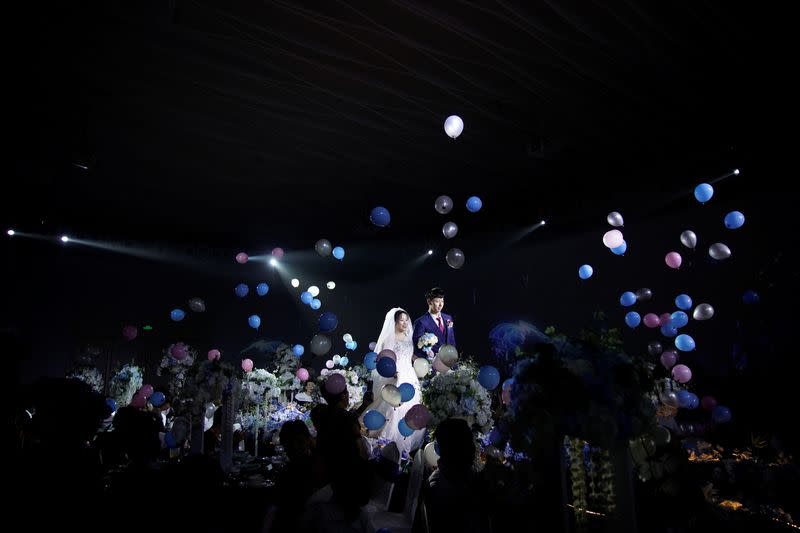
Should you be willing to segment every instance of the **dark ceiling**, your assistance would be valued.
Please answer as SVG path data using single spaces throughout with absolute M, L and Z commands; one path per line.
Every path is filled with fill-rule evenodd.
M 21 194 L 7 195 L 2 217 L 8 225 L 41 232 L 69 231 L 91 237 L 174 240 L 239 245 L 258 239 L 291 246 L 309 246 L 322 235 L 338 241 L 365 239 L 374 232 L 366 218 L 371 207 L 384 204 L 393 213 L 393 238 L 433 238 L 439 230 L 431 204 L 438 194 L 450 194 L 460 206 L 471 193 L 483 196 L 486 207 L 481 229 L 489 231 L 528 225 L 543 216 L 569 229 L 618 205 L 642 205 L 642 198 L 657 191 L 665 199 L 686 193 L 699 179 L 711 179 L 753 159 L 749 125 L 757 118 L 753 101 L 761 93 L 750 13 L 731 2 L 456 1 L 436 3 L 405 0 L 366 2 L 154 0 L 139 2 L 78 2 L 51 6 L 35 16 L 35 35 L 18 46 L 21 84 L 16 180 Z M 443 119 L 453 113 L 464 118 L 465 132 L 455 141 L 444 135 Z

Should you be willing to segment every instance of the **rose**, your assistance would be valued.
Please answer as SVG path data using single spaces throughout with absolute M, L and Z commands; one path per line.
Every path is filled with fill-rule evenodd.
M 447 326 L 448 328 L 452 328 L 454 326 L 454 322 L 452 320 L 448 320 L 447 322 Z

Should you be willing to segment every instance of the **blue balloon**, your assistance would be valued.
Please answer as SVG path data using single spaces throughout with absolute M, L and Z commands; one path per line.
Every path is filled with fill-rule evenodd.
M 685 294 L 679 294 L 675 299 L 675 303 L 678 308 L 682 310 L 687 310 L 691 308 L 693 303 L 692 299 L 689 295 Z
M 695 409 L 699 406 L 700 402 L 700 401 L 696 394 L 690 392 L 689 394 L 690 396 L 690 400 L 689 404 L 687 408 L 690 409 Z
M 622 306 L 630 306 L 636 303 L 636 294 L 630 291 L 625 291 L 621 296 L 619 301 Z
M 593 269 L 590 265 L 586 264 L 584 264 L 579 268 L 578 273 L 580 278 L 585 280 L 586 279 L 590 278 L 593 274 Z
M 713 421 L 719 424 L 727 422 L 731 420 L 732 416 L 731 410 L 727 406 L 718 405 L 713 408 L 712 413 L 712 417 Z
M 250 327 L 254 329 L 258 329 L 259 328 L 261 323 L 261 319 L 259 316 L 254 314 L 255 315 L 251 315 L 248 319 L 248 323 Z
M 106 402 L 107 407 L 108 406 L 112 413 L 117 411 L 118 408 L 117 403 L 113 398 L 107 398 L 105 402 Z
M 473 213 L 478 212 L 482 207 L 482 201 L 478 196 L 473 196 L 468 199 L 466 204 L 467 210 Z
M 496 445 L 501 443 L 504 437 L 503 433 L 499 429 L 498 427 L 494 427 L 490 432 L 488 439 L 491 445 Z
M 249 288 L 246 284 L 242 283 L 240 283 L 240 284 L 236 286 L 235 291 L 236 296 L 240 297 L 238 298 L 243 298 L 247 296 L 249 292 Z
M 371 351 L 367 353 L 364 357 L 363 363 L 365 367 L 369 370 L 375 370 L 376 368 L 377 357 L 377 353 Z
M 742 212 L 736 211 L 731 211 L 725 216 L 724 220 L 724 224 L 726 228 L 731 229 L 737 229 L 743 226 L 745 221 L 745 217 Z
M 267 283 L 262 283 L 257 284 L 256 290 L 258 295 L 260 296 L 264 296 L 268 293 L 269 289 L 269 287 Z
M 184 319 L 185 317 L 185 313 L 183 310 L 179 309 L 173 309 L 170 314 L 170 318 L 174 321 L 178 322 Z
M 341 356 L 339 366 L 346 367 L 349 362 L 349 361 L 348 357 L 344 356 Z
M 677 311 L 671 314 L 671 324 L 673 328 L 678 329 L 687 325 L 689 321 L 689 317 L 685 312 L 681 311 Z
M 303 355 L 305 350 L 303 345 L 296 344 L 298 345 L 294 345 L 293 350 L 292 348 L 293 353 L 296 357 L 300 357 Z
M 695 197 L 699 202 L 704 203 L 711 199 L 714 193 L 713 187 L 709 184 L 703 183 L 695 187 L 694 194 Z
M 171 449 L 173 449 L 178 448 L 178 444 L 172 432 L 166 432 L 164 438 L 164 442 L 167 447 Z
M 505 380 L 503 384 L 503 388 L 509 387 L 513 385 L 515 382 L 514 378 L 513 377 Z
M 638 312 L 630 311 L 625 316 L 625 323 L 631 328 L 636 328 L 641 322 L 641 318 Z
M 627 249 L 627 245 L 625 241 L 623 241 L 623 243 L 615 248 L 611 248 L 611 250 L 614 254 L 619 255 L 624 255 Z
M 746 290 L 742 297 L 744 303 L 749 305 L 756 304 L 760 301 L 760 297 L 758 293 L 752 290 Z
M 691 393 L 686 390 L 680 390 L 676 392 L 677 401 L 678 399 L 678 404 L 680 408 L 688 408 L 691 403 Z
M 493 390 L 500 384 L 500 376 L 499 372 L 495 367 L 488 365 L 481 367 L 478 374 L 478 381 L 486 390 Z
M 365 427 L 368 429 L 373 431 L 382 428 L 386 421 L 386 419 L 383 414 L 375 410 L 370 410 L 365 413 L 363 418 Z
M 410 401 L 415 395 L 415 390 L 414 386 L 409 383 L 402 383 L 398 388 L 401 394 L 401 401 L 404 402 Z
M 660 330 L 662 334 L 667 337 L 674 337 L 678 334 L 678 330 L 672 325 L 671 319 L 668 323 L 661 325 Z
M 379 227 L 384 227 L 388 226 L 391 220 L 390 212 L 385 208 L 380 206 L 372 209 L 370 216 L 370 221 L 375 225 Z
M 377 370 L 380 376 L 387 378 L 394 377 L 397 372 L 396 367 L 396 363 L 392 358 L 388 357 L 384 357 L 377 361 Z
M 334 313 L 330 312 L 323 312 L 318 321 L 319 328 L 321 332 L 330 332 L 334 330 L 338 327 L 338 319 Z
M 307 305 L 309 305 L 312 301 L 314 297 L 313 296 L 310 292 L 306 291 L 305 290 L 302 294 L 301 292 L 300 298 L 301 302 Z
M 163 392 L 155 391 L 148 400 L 154 407 L 159 407 L 165 402 L 166 398 Z
M 346 349 L 352 351 L 356 350 L 357 346 L 357 344 L 355 341 L 351 341 L 346 343 L 345 344 Z
M 402 436 L 407 437 L 414 433 L 414 429 L 410 428 L 406 422 L 405 419 L 401 419 L 398 423 L 398 427 L 399 431 Z
M 321 308 L 321 302 L 320 300 L 315 298 L 316 299 L 312 299 L 311 303 L 309 304 L 312 310 L 317 310 Z
M 685 334 L 681 334 L 676 337 L 675 342 L 675 346 L 681 351 L 687 352 L 695 349 L 695 343 L 694 339 L 690 336 Z
M 342 247 L 338 246 L 334 248 L 333 247 L 332 254 L 336 259 L 341 260 L 343 259 L 345 255 L 345 251 Z

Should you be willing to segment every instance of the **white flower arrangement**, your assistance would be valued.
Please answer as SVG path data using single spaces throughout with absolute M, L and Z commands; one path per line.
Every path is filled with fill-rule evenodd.
M 71 379 L 79 380 L 89 385 L 93 392 L 98 393 L 98 394 L 103 392 L 104 382 L 103 377 L 97 368 L 89 366 L 83 366 L 72 371 L 67 377 Z
M 196 360 L 197 352 L 187 345 L 185 348 L 188 354 L 186 358 L 179 360 L 174 358 L 171 354 L 171 350 L 174 345 L 171 345 L 162 352 L 162 357 L 157 372 L 157 376 L 168 376 L 168 385 L 170 394 L 174 399 L 180 396 L 190 372 L 192 366 Z
M 303 387 L 301 381 L 296 377 L 296 373 L 300 366 L 298 357 L 294 355 L 292 347 L 283 344 L 277 349 L 275 358 L 276 366 L 274 373 L 278 380 L 278 386 L 280 390 L 286 393 L 293 391 L 300 391 Z
M 370 373 L 361 365 L 356 365 L 350 368 L 322 369 L 318 380 L 321 386 L 329 374 L 337 373 L 343 375 L 346 381 L 349 399 L 348 409 L 352 409 L 360 406 L 363 400 L 366 389 L 366 378 Z
M 143 375 L 141 370 L 138 366 L 131 364 L 125 364 L 115 375 L 111 380 L 110 389 L 110 395 L 117 403 L 119 407 L 128 405 L 131 401 L 134 394 L 143 385 Z
M 491 428 L 493 423 L 491 408 L 491 399 L 485 388 L 476 380 L 477 372 L 475 368 L 469 364 L 461 363 L 457 369 L 446 373 L 437 373 L 423 390 L 422 400 L 431 413 L 431 422 L 429 427 L 434 427 L 447 418 L 464 418 L 470 426 L 486 434 Z
M 418 339 L 417 346 L 420 349 L 425 352 L 429 359 L 433 357 L 432 347 L 436 345 L 438 341 L 438 337 L 434 334 L 429 332 L 424 334 Z
M 264 369 L 255 369 L 244 374 L 241 385 L 244 396 L 244 402 L 246 406 L 258 406 L 263 404 L 273 398 L 278 398 L 281 393 L 278 377 Z

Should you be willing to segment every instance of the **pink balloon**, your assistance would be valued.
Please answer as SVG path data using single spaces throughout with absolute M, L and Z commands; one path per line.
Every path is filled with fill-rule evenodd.
M 285 253 L 283 249 L 279 247 L 277 247 L 273 249 L 271 253 L 274 258 L 279 259 L 283 258 L 283 257 Z
M 129 341 L 134 339 L 138 336 L 138 331 L 136 327 L 131 325 L 123 327 L 122 334 L 123 338 Z
M 248 358 L 242 360 L 241 366 L 244 372 L 249 372 L 253 370 L 254 364 L 252 360 Z
M 331 394 L 339 394 L 346 390 L 346 381 L 344 376 L 337 373 L 332 373 L 327 379 L 325 383 L 325 390 Z
M 388 357 L 396 361 L 397 359 L 395 352 L 389 349 L 384 349 L 379 353 L 377 359 L 375 360 L 379 360 L 384 357 Z
M 331 360 L 327 360 L 325 364 L 326 368 L 331 369 L 335 366 L 334 362 Z
M 182 360 L 188 357 L 188 352 L 186 346 L 181 342 L 174 344 L 170 347 L 169 352 L 171 356 L 177 360 Z
M 681 255 L 677 252 L 672 251 L 668 253 L 665 257 L 665 261 L 667 265 L 671 268 L 676 269 L 680 267 L 682 263 L 682 259 Z
M 707 395 L 702 398 L 701 403 L 702 408 L 707 411 L 712 411 L 717 405 L 717 400 L 713 396 Z
M 416 404 L 409 409 L 405 416 L 405 420 L 407 424 L 411 429 L 418 430 L 426 427 L 430 420 L 430 413 L 424 405 L 420 404 Z
M 374 342 L 370 342 L 368 348 L 369 346 L 370 351 L 374 351 L 377 345 L 376 342 L 372 341 Z
M 140 409 L 145 408 L 147 401 L 145 396 L 137 392 L 133 397 L 130 405 L 135 408 Z
M 145 384 L 139 389 L 138 394 L 142 395 L 144 398 L 148 398 L 152 395 L 154 391 L 154 387 L 149 384 Z
M 678 360 L 678 356 L 676 352 L 672 351 L 666 351 L 661 354 L 660 359 L 662 365 L 668 370 L 672 368 L 676 364 Z
M 660 323 L 661 325 L 668 324 L 671 320 L 671 313 L 666 312 L 668 313 L 662 313 L 659 318 Z
M 511 401 L 511 388 L 509 387 L 504 387 L 501 394 L 501 399 L 503 404 L 506 405 L 510 405 Z
M 299 368 L 296 373 L 296 377 L 300 380 L 303 381 L 307 381 L 309 378 L 309 373 L 307 369 L 303 368 Z
M 603 241 L 604 245 L 608 248 L 615 248 L 622 245 L 624 239 L 623 235 L 621 231 L 614 229 L 616 230 L 611 230 L 605 233 L 603 237 Z
M 235 257 L 236 262 L 240 264 L 244 264 L 248 262 L 249 258 L 247 254 L 243 252 L 239 252 Z
M 656 314 L 652 313 L 648 313 L 644 316 L 643 321 L 646 327 L 650 328 L 654 328 L 659 326 L 661 322 L 659 318 Z
M 692 373 L 688 366 L 682 364 L 678 364 L 672 368 L 672 377 L 680 383 L 686 383 L 690 381 L 692 377 Z
M 433 368 L 437 371 L 441 373 L 447 373 L 450 369 L 449 367 L 442 362 L 438 356 L 434 358 L 433 364 Z
M 207 355 L 209 361 L 213 361 L 218 360 L 220 359 L 221 355 L 220 351 L 217 349 L 210 349 Z

